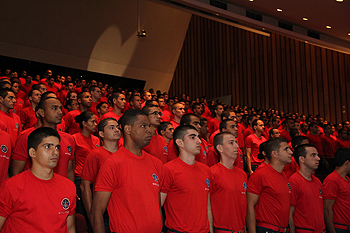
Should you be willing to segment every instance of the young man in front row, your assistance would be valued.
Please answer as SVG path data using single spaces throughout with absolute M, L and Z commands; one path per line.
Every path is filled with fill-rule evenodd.
M 207 166 L 195 160 L 196 155 L 201 151 L 201 140 L 197 129 L 191 125 L 181 125 L 175 129 L 173 136 L 173 141 L 175 146 L 179 151 L 179 156 L 175 159 L 169 162 L 164 165 L 164 175 L 163 184 L 161 188 L 161 200 L 162 206 L 165 202 L 166 223 L 165 223 L 170 232 L 189 232 L 204 233 L 213 232 L 212 225 L 212 219 L 209 195 L 210 181 L 209 182 L 210 171 Z
M 286 139 L 280 137 L 269 139 L 266 143 L 265 151 L 270 163 L 252 174 L 248 182 L 247 199 L 247 214 L 246 221 L 249 233 L 282 232 L 286 232 L 288 226 L 290 207 L 291 189 L 286 177 L 283 173 L 284 165 L 291 163 L 292 157 L 292 153 Z
M 220 162 L 210 168 L 211 172 L 210 187 L 210 195 L 215 233 L 223 233 L 244 231 L 246 212 L 247 207 L 246 203 L 247 175 L 243 170 L 234 165 L 236 159 L 238 155 L 239 146 L 234 135 L 228 132 L 221 132 L 215 136 L 213 141 L 215 150 L 220 156 Z
M 30 170 L 27 170 L 3 182 L 0 188 L 1 197 L 0 200 L 0 226 L 1 232 L 11 232 L 15 233 L 28 232 L 54 232 L 75 233 L 75 224 L 74 217 L 76 197 L 75 186 L 73 182 L 64 177 L 54 173 L 53 169 L 57 164 L 59 159 L 60 137 L 58 133 L 54 129 L 46 127 L 42 127 L 33 131 L 28 138 L 28 151 L 32 161 L 32 166 Z
M 324 216 L 323 211 L 323 205 L 322 184 L 319 179 L 314 176 L 312 172 L 318 168 L 320 159 L 316 147 L 310 144 L 305 144 L 297 147 L 294 152 L 294 157 L 300 168 L 299 171 L 294 173 L 289 179 L 290 186 L 292 191 L 290 213 L 289 219 L 290 231 L 292 233 L 304 233 L 311 232 L 320 233 L 325 230 Z
M 124 136 L 124 146 L 105 160 L 100 169 L 95 184 L 95 189 L 91 211 L 90 218 L 94 233 L 104 233 L 105 229 L 103 215 L 108 204 L 109 221 L 111 232 L 125 233 L 130 232 L 161 232 L 162 226 L 159 198 L 159 193 L 162 177 L 162 162 L 158 159 L 142 150 L 146 146 L 149 144 L 152 137 L 150 126 L 150 122 L 146 114 L 140 110 L 131 109 L 124 112 L 119 121 L 122 127 L 122 131 Z

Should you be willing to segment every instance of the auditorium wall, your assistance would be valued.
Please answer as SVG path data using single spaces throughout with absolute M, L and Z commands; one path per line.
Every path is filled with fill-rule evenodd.
M 350 83 L 350 55 L 313 45 L 306 42 L 293 39 L 272 32 L 269 36 L 264 36 L 198 16 L 193 15 L 191 20 L 169 92 L 170 95 L 178 95 L 186 93 L 193 97 L 206 95 L 209 100 L 221 96 L 232 95 L 232 104 L 236 104 L 266 108 L 270 107 L 278 110 L 308 114 L 321 114 L 325 119 L 339 123 L 345 119 L 350 119 L 349 111 L 350 95 L 347 89 Z
M 71 1 L 49 0 L 45 1 L 37 0 L 26 1 L 22 0 L 0 1 L 0 55 L 84 70 L 146 81 L 145 88 L 151 87 L 165 91 L 169 88 L 190 20 L 191 14 L 153 1 L 141 0 L 141 29 L 145 29 L 149 36 L 141 38 L 137 38 L 137 0 Z

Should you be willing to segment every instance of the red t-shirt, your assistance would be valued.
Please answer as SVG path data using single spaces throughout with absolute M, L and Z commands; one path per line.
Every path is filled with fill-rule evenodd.
M 164 165 L 164 181 L 160 192 L 168 194 L 164 205 L 165 208 L 166 218 L 165 224 L 168 228 L 183 232 L 209 233 L 209 226 L 207 210 L 208 196 L 210 185 L 209 176 L 210 178 L 210 171 L 208 167 L 202 164 L 197 162 L 193 165 L 188 165 L 179 158 L 171 161 Z
M 334 158 L 335 148 L 335 144 L 336 144 L 334 139 L 330 137 L 324 136 L 326 135 L 321 135 L 320 137 L 322 144 L 323 150 L 323 154 L 324 154 L 326 158 Z
M 346 140 L 343 141 L 339 139 L 338 138 L 335 142 L 335 151 L 339 149 L 340 148 L 350 148 L 350 142 Z
M 286 165 L 285 165 L 284 169 L 284 173 L 288 179 L 290 177 L 296 172 L 299 171 L 299 166 L 295 160 L 294 156 L 293 158 L 292 156 L 292 162 Z
M 218 228 L 222 228 L 234 231 L 241 231 L 245 225 L 245 220 L 247 207 L 246 202 L 247 177 L 246 173 L 237 167 L 233 167 L 233 169 L 228 169 L 220 163 L 219 163 L 210 168 L 211 173 L 210 186 L 210 194 L 211 204 L 213 216 L 213 221 L 214 227 Z
M 257 157 L 259 153 L 259 148 L 260 144 L 266 141 L 266 140 L 262 135 L 260 139 L 254 134 L 250 134 L 252 135 L 247 136 L 245 140 L 245 147 L 247 148 L 251 148 L 251 163 L 254 163 L 259 164 L 263 162 L 263 159 L 258 159 Z
M 211 147 L 208 151 L 207 156 L 207 164 L 210 168 L 219 162 L 219 156 L 216 152 L 214 148 L 215 147 Z M 244 169 L 243 158 L 243 153 L 241 149 L 239 147 L 238 150 L 238 154 L 236 159 L 234 163 L 234 166 L 243 170 Z
M 202 143 L 201 144 L 201 148 L 200 153 L 196 155 L 195 160 L 204 164 L 207 165 L 207 158 L 208 148 L 207 144 L 205 140 L 201 138 Z M 173 140 L 171 140 L 168 145 L 168 162 L 177 158 L 179 154 L 178 150 L 176 149 L 174 145 Z
M 19 136 L 22 129 L 21 124 L 20 118 L 17 114 L 13 113 L 10 111 L 8 114 L 0 110 L 0 121 L 1 121 L 7 126 L 7 130 L 6 132 L 10 135 L 11 139 L 11 148 L 14 148 L 16 142 L 18 137 Z
M 11 153 L 12 149 L 11 144 L 11 140 L 10 136 L 7 132 L 3 131 L 0 131 L 0 183 L 6 179 L 10 162 Z
M 113 118 L 117 120 L 118 122 L 119 120 L 122 116 L 122 114 L 119 116 L 112 111 L 110 112 L 108 112 L 102 115 L 101 120 L 109 118 Z
M 33 85 L 38 83 L 34 81 L 32 81 L 32 82 L 29 86 L 24 83 L 25 84 L 21 84 L 20 89 L 21 90 L 25 93 L 26 98 L 25 99 L 28 97 L 28 94 L 32 88 Z
M 109 157 L 102 165 L 98 174 L 95 186 L 95 191 L 112 192 L 107 208 L 109 215 L 110 228 L 112 232 L 161 232 L 162 224 L 161 215 L 159 205 L 159 192 L 163 177 L 163 167 L 160 160 L 143 151 L 141 156 L 137 156 L 123 147 Z
M 243 149 L 244 147 L 244 139 L 243 135 L 245 128 L 243 124 L 239 123 L 237 124 L 238 128 L 238 135 L 237 140 L 240 148 Z
M 97 106 L 99 102 L 95 103 L 96 102 L 92 101 L 92 104 L 90 108 L 89 107 L 89 111 L 90 111 L 96 115 L 97 117 L 99 115 L 96 109 L 96 105 Z
M 168 157 L 168 149 L 167 144 L 164 138 L 161 136 L 157 134 L 156 136 L 152 136 L 152 138 L 150 142 L 150 144 L 143 148 L 143 150 L 161 160 L 163 164 L 167 163 Z
M 208 120 L 208 132 L 211 133 L 212 133 L 219 129 L 219 126 L 221 121 L 217 120 L 216 118 L 212 118 L 209 122 Z
M 169 111 L 165 110 L 160 112 L 164 115 L 161 116 L 161 121 L 171 121 L 172 115 Z
M 100 146 L 100 142 L 99 138 L 93 135 L 89 137 L 84 136 L 84 135 L 79 132 L 79 133 L 74 134 L 73 136 L 75 143 L 75 175 L 79 177 L 80 177 L 82 172 L 84 163 L 87 155 L 94 149 Z
M 22 124 L 24 124 L 23 129 L 23 130 L 26 129 L 36 126 L 38 121 L 37 120 L 35 113 L 35 112 L 30 105 L 20 111 L 19 114 L 21 121 Z
M 291 142 L 292 139 L 289 132 L 287 130 L 283 129 L 280 133 L 280 137 L 282 137 L 288 140 L 288 142 Z
M 320 137 L 321 136 L 315 135 L 310 134 L 310 132 L 308 132 L 307 135 L 307 137 L 309 141 L 309 143 L 315 146 L 319 154 L 319 155 L 323 155 L 322 143 Z
M 67 93 L 68 94 L 66 90 L 62 90 L 61 92 L 60 90 L 60 95 L 59 99 L 63 106 L 64 105 L 66 104 L 67 97 Z
M 81 114 L 82 112 L 78 109 L 76 110 L 74 110 L 67 113 L 63 118 L 65 122 L 65 127 L 68 127 L 68 133 L 72 135 L 73 134 L 75 134 L 81 131 L 79 124 L 75 121 L 75 117 Z
M 220 131 L 219 129 L 215 131 L 210 135 L 208 146 L 211 147 L 213 146 L 213 142 L 215 135 L 216 135 L 221 132 Z
M 336 200 L 333 206 L 334 222 L 346 225 L 349 225 L 350 221 L 350 197 L 349 199 L 350 193 L 350 181 L 348 176 L 346 181 L 338 172 L 334 171 L 326 177 L 323 183 L 323 198 L 326 199 Z
M 75 144 L 73 137 L 67 133 L 59 131 L 58 132 L 61 138 L 60 144 L 59 157 L 58 165 L 54 168 L 54 172 L 64 177 L 68 177 L 68 167 L 69 161 L 74 160 Z M 18 139 L 16 143 L 16 146 L 13 151 L 12 158 L 14 160 L 26 161 L 26 164 L 24 170 L 30 169 L 32 162 L 28 154 L 27 143 L 29 134 L 37 128 L 33 127 L 26 130 Z
M 112 153 L 101 146 L 94 149 L 88 154 L 85 160 L 82 173 L 81 175 L 81 179 L 83 179 L 87 180 L 91 182 L 95 182 L 99 170 L 102 164 L 106 159 L 112 155 Z
M 172 124 L 174 131 L 179 125 L 180 127 L 180 123 L 174 122 L 176 121 L 171 120 L 170 123 Z
M 68 233 L 67 222 L 67 217 L 75 214 L 76 198 L 76 189 L 74 183 L 66 178 L 56 174 L 49 180 L 42 180 L 33 175 L 31 171 L 28 170 L 5 181 L 0 187 L 1 198 L 0 201 L 0 216 L 7 218 L 1 232 L 11 232 L 15 233 L 30 232 L 57 232 Z
M 23 99 L 22 98 L 18 98 L 17 96 L 16 101 L 16 102 L 14 106 L 14 109 L 12 109 L 13 113 L 14 113 L 18 114 L 24 107 L 24 103 L 25 103 Z
M 322 185 L 319 179 L 312 175 L 312 180 L 310 181 L 306 179 L 298 172 L 296 172 L 288 180 L 291 187 L 292 192 L 291 199 L 291 206 L 295 207 L 293 218 L 295 227 L 302 228 L 312 229 L 316 232 L 321 233 L 325 229 L 324 216 L 322 189 Z M 295 230 L 298 232 L 298 229 Z
M 245 143 L 245 139 L 250 135 L 255 133 L 255 131 L 249 127 L 245 128 L 247 129 L 244 129 L 243 134 L 243 138 Z
M 248 192 L 255 194 L 259 196 L 259 200 L 255 207 L 255 213 L 257 222 L 259 222 L 276 225 L 284 228 L 288 227 L 290 205 L 291 191 L 290 186 L 284 174 L 277 171 L 269 164 L 264 167 L 260 169 L 252 174 L 248 181 Z

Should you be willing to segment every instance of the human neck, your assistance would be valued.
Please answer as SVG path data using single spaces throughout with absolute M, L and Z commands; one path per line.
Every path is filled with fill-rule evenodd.
M 44 168 L 44 169 L 41 167 L 37 166 L 33 164 L 30 170 L 31 170 L 32 174 L 38 178 L 42 180 L 49 180 L 53 178 L 53 169 Z
M 114 106 L 113 111 L 116 115 L 120 116 L 121 114 L 121 109 L 116 106 Z
M 35 109 L 38 104 L 33 102 L 31 102 L 31 107 L 35 112 Z
M 129 138 L 125 137 L 124 146 L 127 150 L 134 154 L 138 156 L 142 156 L 142 148 L 141 148 L 137 145 Z
M 85 105 L 80 104 L 79 106 L 79 110 L 82 112 L 90 110 L 89 109 L 89 107 L 83 106 Z
M 181 120 L 181 118 L 175 115 L 174 116 L 173 121 L 179 124 Z
M 2 106 L 0 107 L 1 111 L 2 111 L 6 113 L 9 113 L 9 109 L 4 107 L 5 106 Z
M 179 156 L 180 159 L 184 162 L 189 165 L 194 165 L 195 163 L 195 156 L 187 153 L 183 152 L 180 151 Z
M 255 135 L 259 138 L 260 138 L 262 133 L 260 132 L 255 131 Z
M 335 171 L 346 180 L 349 180 L 347 178 L 347 174 L 346 169 L 345 169 L 342 167 L 337 167 L 336 166 Z
M 157 126 L 153 125 L 151 125 L 150 128 L 152 136 L 156 136 L 157 135 L 156 128 L 157 130 Z
M 313 171 L 303 166 L 300 166 L 300 168 L 298 172 L 306 179 L 310 181 L 312 180 L 312 175 L 311 177 L 312 172 Z
M 236 159 L 226 158 L 223 156 L 221 156 L 220 163 L 228 169 L 233 169 L 235 160 Z
M 272 161 L 271 159 L 270 164 L 274 169 L 280 173 L 282 173 L 284 168 L 285 164 L 282 164 L 277 161 L 273 160 Z
M 81 134 L 85 136 L 86 137 L 91 137 L 91 132 L 89 131 L 85 128 L 83 130 L 82 128 Z
M 113 153 L 117 151 L 118 149 L 118 141 L 120 140 L 116 141 L 110 141 L 104 140 L 103 143 L 103 148 L 104 148 L 109 151 Z
M 44 120 L 43 119 L 42 127 L 48 127 L 53 129 L 56 130 L 57 124 L 53 123 L 50 123 Z

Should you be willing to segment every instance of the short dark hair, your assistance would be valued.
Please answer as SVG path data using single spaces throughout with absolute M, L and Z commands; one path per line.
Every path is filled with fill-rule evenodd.
M 204 122 L 208 122 L 208 120 L 204 117 L 200 117 L 200 126 L 203 127 L 204 123 Z
M 52 136 L 53 136 L 59 139 L 59 140 L 61 139 L 60 136 L 57 131 L 51 128 L 47 127 L 40 127 L 31 132 L 28 137 L 27 146 L 28 152 L 30 148 L 34 148 L 36 151 L 38 146 L 45 138 Z
M 159 108 L 157 107 L 159 106 L 153 105 L 145 105 L 142 109 L 143 112 L 147 115 L 149 115 L 150 111 L 150 108 L 155 107 Z
M 263 153 L 264 151 L 266 155 L 266 148 L 265 150 L 267 142 L 267 141 L 264 142 L 259 145 L 259 153 L 257 157 L 257 158 L 261 160 L 265 158 L 264 157 Z
M 233 134 L 229 132 L 221 132 L 219 133 L 214 136 L 213 143 L 214 149 L 217 154 L 220 155 L 219 151 L 217 150 L 217 146 L 219 145 L 223 145 L 223 139 L 225 135 L 232 135 L 233 137 Z
M 350 148 L 340 148 L 335 152 L 334 156 L 335 164 L 335 166 L 339 167 L 343 166 L 345 162 L 349 160 L 350 162 Z
M 158 102 L 155 100 L 148 100 L 145 102 L 145 106 L 156 107 L 158 107 Z M 156 102 L 157 104 L 156 106 L 153 102 Z
M 113 100 L 116 99 L 116 101 L 119 97 L 119 96 L 123 94 L 124 93 L 119 92 L 115 92 L 113 93 L 109 96 L 108 101 L 113 108 L 114 105 Z
M 222 129 L 227 129 L 227 123 L 231 121 L 235 121 L 231 119 L 226 119 L 222 121 L 221 121 L 219 125 L 219 131 L 221 132 L 224 130 Z
M 179 148 L 176 142 L 177 138 L 178 139 L 184 140 L 184 136 L 186 135 L 188 130 L 193 130 L 197 131 L 195 127 L 191 125 L 182 125 L 178 126 L 174 131 L 173 136 L 173 143 L 176 149 L 179 150 Z
M 308 140 L 309 139 L 305 136 L 297 136 L 293 138 L 291 142 L 292 147 L 295 151 L 296 147 L 297 147 L 301 145 L 301 144 L 304 140 Z
M 134 109 L 130 109 L 126 111 L 125 111 L 122 116 L 118 121 L 121 126 L 122 132 L 124 132 L 124 129 L 126 125 L 130 125 L 133 126 L 133 124 L 137 121 L 138 117 L 138 116 L 142 115 L 143 116 L 148 116 L 142 110 Z
M 82 130 L 83 128 L 83 122 L 86 122 L 95 114 L 89 111 L 85 111 L 83 112 L 79 115 L 78 114 L 75 118 L 76 124 L 77 122 Z
M 0 95 L 2 98 L 6 98 L 6 97 L 10 91 L 11 92 L 14 93 L 12 89 L 8 88 L 3 88 L 1 89 L 0 90 Z
M 193 111 L 196 107 L 197 109 L 197 106 L 203 106 L 201 104 L 196 102 L 197 103 L 193 103 L 191 107 L 191 108 Z
M 106 118 L 100 121 L 98 125 L 98 131 L 104 131 L 105 126 L 108 124 L 108 121 L 114 121 L 118 123 L 118 122 L 115 118 L 109 117 L 111 118 Z
M 100 88 L 96 85 L 91 85 L 89 89 L 89 92 L 91 92 L 95 91 L 96 88 Z
M 276 128 L 271 128 L 269 131 L 269 137 L 272 138 L 270 137 L 274 134 L 273 130 Z
M 106 102 L 101 102 L 97 104 L 96 109 L 97 110 L 101 108 L 103 104 L 107 104 L 108 106 L 108 103 Z
M 89 93 L 90 95 L 90 93 L 86 91 L 81 91 L 83 92 L 79 92 L 77 95 L 77 99 L 82 99 L 84 94 L 85 93 Z
M 47 100 L 51 99 L 55 99 L 59 100 L 55 97 L 48 97 L 47 95 L 43 95 L 45 96 L 41 98 L 40 101 L 37 106 L 36 109 L 41 109 L 45 110 Z
M 225 110 L 221 115 L 221 120 L 225 119 L 224 118 L 228 119 L 228 117 L 229 117 L 231 112 L 235 112 L 232 110 Z
M 157 131 L 159 135 L 161 135 L 161 131 L 165 131 L 167 129 L 168 125 L 171 125 L 171 123 L 167 121 L 163 121 L 163 123 L 162 121 L 158 127 L 157 126 Z
M 294 150 L 294 151 L 293 155 L 295 160 L 296 161 L 298 165 L 300 165 L 299 161 L 299 157 L 301 156 L 305 158 L 306 158 L 307 153 L 306 148 L 311 147 L 315 148 L 316 150 L 316 148 L 314 145 L 310 144 L 304 144 L 299 146 Z
M 288 142 L 285 138 L 281 137 L 276 137 L 278 138 L 272 138 L 267 141 L 265 149 L 267 158 L 270 160 L 271 160 L 271 156 L 273 151 L 277 151 L 279 150 L 281 146 L 279 145 L 283 142 L 289 143 Z
M 200 117 L 197 115 L 193 113 L 188 113 L 184 114 L 181 118 L 180 123 L 180 125 L 190 125 L 191 121 L 191 116 L 198 118 L 200 121 Z
M 310 129 L 316 125 L 318 124 L 314 122 L 310 122 L 308 126 L 309 130 Z
M 296 129 L 291 129 L 289 133 L 291 138 L 293 139 L 293 138 L 297 136 L 298 133 L 299 135 L 300 131 Z

